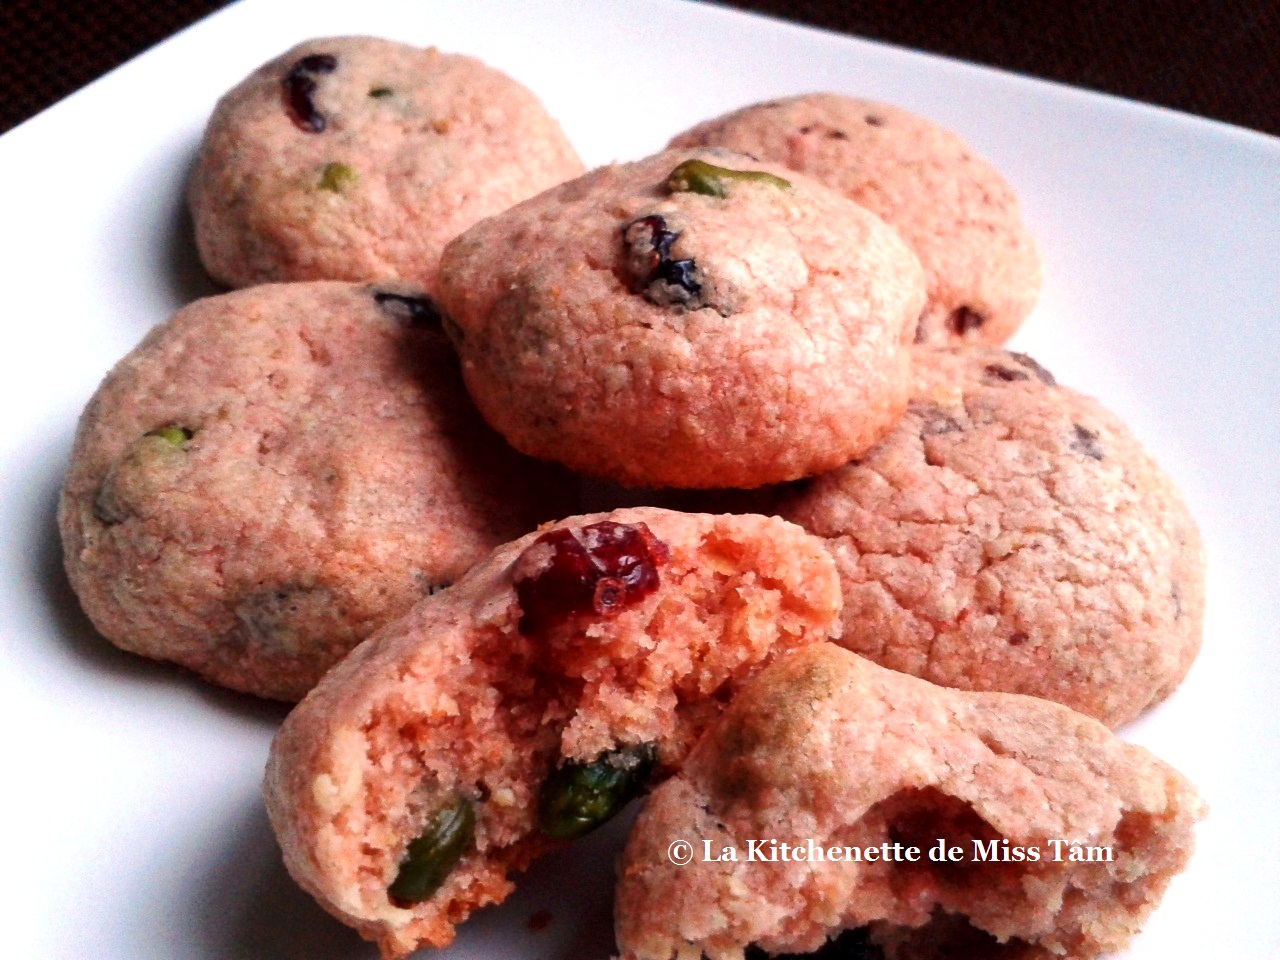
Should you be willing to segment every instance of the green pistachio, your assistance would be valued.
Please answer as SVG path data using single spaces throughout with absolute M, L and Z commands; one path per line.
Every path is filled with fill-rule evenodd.
M 194 432 L 188 428 L 170 425 L 147 432 L 145 436 L 159 438 L 175 446 L 180 446 L 194 437 Z
M 643 744 L 606 752 L 590 762 L 569 762 L 555 770 L 543 785 L 540 799 L 539 828 L 543 834 L 554 839 L 573 839 L 586 834 L 612 817 L 642 790 L 656 759 L 654 744 Z
M 373 98 L 378 99 L 385 99 L 393 96 L 394 91 L 392 89 L 385 87 L 377 87 L 370 90 L 368 95 Z
M 93 510 L 96 517 L 105 524 L 113 525 L 121 522 L 134 513 L 136 503 L 152 496 L 158 485 L 162 486 L 185 459 L 183 452 L 187 442 L 193 438 L 195 431 L 186 427 L 168 425 L 147 432 L 134 440 L 108 469 L 94 499 Z
M 699 159 L 692 159 L 679 164 L 671 173 L 665 182 L 671 192 L 691 192 L 716 197 L 725 197 L 732 182 L 758 182 L 782 189 L 791 189 L 791 182 L 764 171 L 739 171 L 713 165 Z
M 475 812 L 470 801 L 462 797 L 456 797 L 432 814 L 427 820 L 420 835 L 409 843 L 395 879 L 388 889 L 389 898 L 399 906 L 417 903 L 430 897 L 441 885 L 474 841 L 475 823 Z
M 349 166 L 340 162 L 332 162 L 323 167 L 318 188 L 341 194 L 349 186 L 353 185 L 357 179 L 357 173 Z

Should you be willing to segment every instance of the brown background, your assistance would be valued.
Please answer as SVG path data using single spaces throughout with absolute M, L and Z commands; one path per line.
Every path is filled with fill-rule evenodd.
M 726 5 L 1078 85 L 1170 107 L 1280 135 L 1280 0 L 1084 0 L 1074 3 L 1022 3 L 1011 0 L 928 0 L 888 3 L 845 0 L 726 0 Z M 0 0 L 0 133 L 13 126 L 225 3 L 215 0 Z M 299 2 L 299 34 L 306 34 L 305 3 Z

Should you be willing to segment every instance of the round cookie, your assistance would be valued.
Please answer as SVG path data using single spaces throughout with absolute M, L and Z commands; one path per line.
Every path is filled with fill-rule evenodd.
M 1115 727 L 1168 696 L 1183 678 L 1201 645 L 1204 596 L 1204 555 L 1196 525 L 1172 482 L 1120 421 L 1093 400 L 1056 384 L 1048 372 L 1027 357 L 990 348 L 922 349 L 917 352 L 915 397 L 899 426 L 867 456 L 783 494 L 778 513 L 828 540 L 841 573 L 845 601 L 843 645 L 885 666 L 952 687 L 1031 694 L 1063 703 Z
M 384 957 L 398 957 L 425 943 L 443 947 L 473 909 L 506 898 L 515 874 L 535 856 L 604 822 L 650 782 L 676 769 L 700 734 L 747 679 L 781 652 L 824 640 L 838 623 L 839 587 L 833 564 L 820 541 L 776 517 L 699 515 L 644 508 L 573 518 L 499 548 L 448 590 L 424 600 L 338 664 L 286 719 L 272 746 L 264 785 L 267 808 L 290 873 L 324 908 L 380 946 Z
M 102 634 L 126 650 L 184 665 L 219 684 L 267 697 L 296 701 L 338 659 L 377 627 L 456 578 L 495 546 L 564 511 L 573 498 L 558 471 L 519 456 L 488 429 L 470 404 L 433 305 L 414 287 L 319 282 L 256 287 L 195 302 L 155 329 L 109 373 L 81 417 L 58 512 L 66 570 L 86 612 Z
M 469 389 L 485 417 L 520 450 L 631 486 L 751 487 L 827 470 L 864 451 L 892 426 L 906 403 L 910 341 L 924 294 L 919 263 L 894 232 L 862 208 L 807 178 L 724 151 L 677 151 L 594 171 L 475 226 L 450 244 L 442 259 L 439 289 Z
M 859 931 L 846 952 L 823 950 L 820 956 L 918 960 L 922 958 L 1094 958 L 1123 948 L 1158 905 L 1172 876 L 1184 869 L 1192 853 L 1194 825 L 1206 808 L 1186 778 L 1142 748 L 1122 742 L 1102 725 L 1057 704 L 1031 697 L 949 690 L 879 667 L 829 643 L 791 653 L 759 673 L 704 735 L 678 774 L 652 792 L 634 825 L 617 873 L 616 922 L 620 960 L 669 960 L 698 957 L 740 960 L 750 944 L 772 955 L 809 953 L 843 929 Z M 671 854 L 682 843 L 691 860 L 673 864 Z
M 512 79 L 472 58 L 370 37 L 337 37 L 308 40 L 258 69 L 219 100 L 208 124 L 187 192 L 200 256 L 213 278 L 234 287 L 277 281 L 404 279 L 433 290 L 440 252 L 448 241 L 473 223 L 584 171 L 580 159 L 535 95 Z
M 895 228 L 918 255 L 926 274 L 928 300 L 916 334 L 917 341 L 940 345 L 962 341 L 1001 344 L 1010 337 L 1033 307 L 1040 289 L 1042 268 L 1035 244 L 1021 220 L 1016 197 L 1001 175 L 952 133 L 923 118 L 890 105 L 829 93 L 819 93 L 759 103 L 698 125 L 673 139 L 669 147 L 721 146 L 749 153 L 811 176 L 870 209 Z

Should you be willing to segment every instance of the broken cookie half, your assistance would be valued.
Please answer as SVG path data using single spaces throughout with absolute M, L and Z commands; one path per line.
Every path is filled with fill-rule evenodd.
M 287 718 L 272 746 L 265 785 L 267 807 L 290 873 L 329 911 L 379 945 L 385 958 L 401 956 L 423 944 L 443 946 L 474 908 L 503 900 L 513 887 L 509 877 L 540 853 L 592 829 L 681 762 L 701 733 L 752 675 L 779 653 L 825 640 L 838 626 L 840 591 L 834 564 L 819 540 L 777 517 L 695 515 L 643 508 L 565 520 L 500 548 L 451 587 L 422 601 L 339 663 Z
M 1089 958 L 1120 948 L 1136 933 L 1192 852 L 1192 828 L 1206 808 L 1184 777 L 1145 750 L 1120 741 L 1103 725 L 1055 703 L 1016 694 L 956 692 L 878 666 L 832 644 L 819 644 L 790 655 L 758 674 L 701 740 L 678 773 L 648 797 L 623 855 L 615 908 L 621 960 L 739 960 L 752 945 L 772 955 L 815 951 L 844 930 L 865 930 L 858 948 L 891 958 Z

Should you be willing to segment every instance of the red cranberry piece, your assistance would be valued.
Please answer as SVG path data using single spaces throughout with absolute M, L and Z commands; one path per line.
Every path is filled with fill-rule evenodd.
M 669 257 L 670 248 L 679 234 L 668 229 L 666 219 L 657 215 L 650 215 L 636 219 L 624 227 L 624 237 L 631 243 L 646 243 L 652 252 L 648 257 L 650 270 L 656 269 L 658 264 Z
M 515 582 L 522 613 L 519 628 L 524 634 L 542 633 L 570 615 L 591 606 L 597 573 L 585 549 L 568 529 L 551 530 L 537 539 L 534 546 L 547 545 L 553 550 L 550 563 L 538 573 Z
M 680 234 L 669 229 L 666 220 L 658 215 L 650 215 L 634 220 L 623 227 L 623 239 L 629 251 L 628 265 L 637 292 L 642 292 L 647 299 L 660 306 L 678 306 L 694 310 L 702 305 L 702 280 L 700 271 L 693 259 L 672 260 L 669 250 Z
M 1052 373 L 1028 355 L 1011 351 L 1007 351 L 1009 357 L 1029 370 L 1043 383 L 1050 386 L 1056 386 L 1056 379 Z
M 819 123 L 807 125 L 799 129 L 799 133 L 805 137 L 816 132 L 821 134 L 824 139 L 833 140 L 849 140 L 848 135 L 842 130 Z
M 1030 379 L 1030 375 L 1022 370 L 998 364 L 988 364 L 984 369 L 984 378 L 988 380 L 997 380 L 1005 382 L 1026 381 Z
M 315 76 L 331 73 L 337 68 L 337 58 L 330 54 L 312 54 L 300 59 L 283 79 L 283 90 L 286 108 L 293 122 L 302 130 L 315 133 L 323 132 L 326 127 L 326 119 L 315 107 L 312 97 L 317 85 Z
M 963 424 L 953 416 L 947 413 L 935 404 L 913 401 L 908 408 L 908 412 L 918 417 L 920 422 L 920 432 L 922 437 L 928 437 L 946 434 L 963 430 Z
M 1099 433 L 1089 429 L 1077 423 L 1073 423 L 1073 435 L 1069 444 L 1072 450 L 1083 455 L 1099 461 L 1104 460 L 1104 452 L 1099 439 Z
M 952 333 L 962 336 L 972 330 L 977 330 L 985 324 L 987 317 L 967 306 L 959 306 L 949 314 L 947 321 L 948 326 Z
M 568 529 L 551 530 L 537 539 L 529 553 L 550 547 L 550 560 L 539 560 L 536 571 L 527 576 L 517 576 L 515 586 L 522 613 L 519 623 L 520 632 L 530 636 L 542 635 L 580 614 L 611 618 L 654 591 L 659 583 L 658 566 L 669 558 L 668 547 L 652 535 L 647 525 L 602 521 L 585 527 L 576 535 Z

